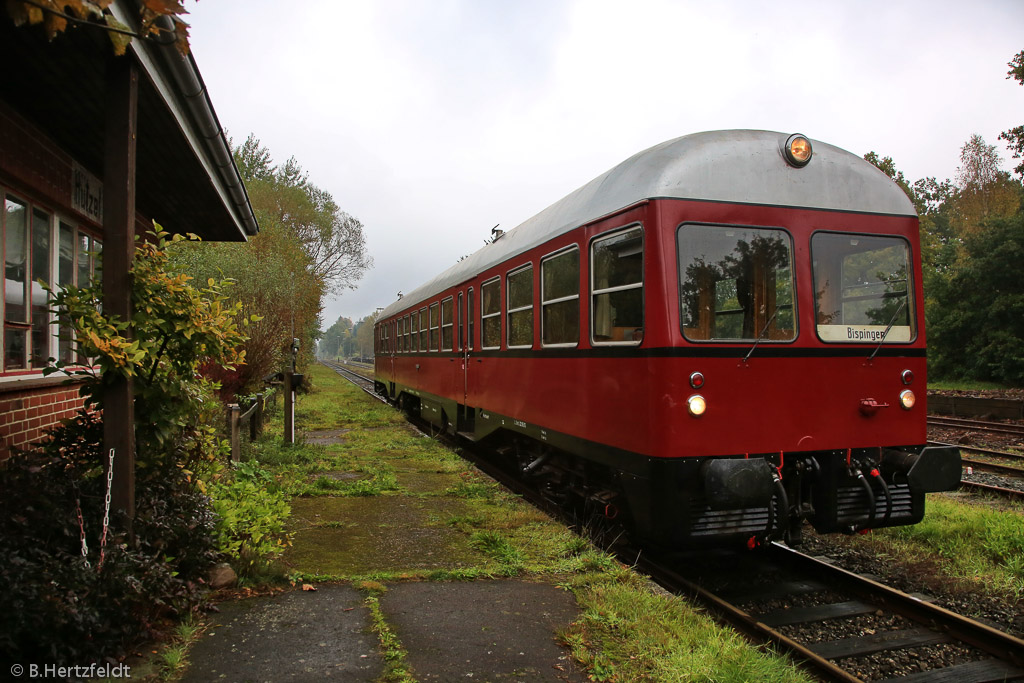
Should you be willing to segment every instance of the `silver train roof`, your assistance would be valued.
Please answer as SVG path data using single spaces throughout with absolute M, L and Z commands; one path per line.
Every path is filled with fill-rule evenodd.
M 813 155 L 809 165 L 798 169 L 787 164 L 781 148 L 790 134 L 767 131 L 727 130 L 691 134 L 656 145 L 633 156 L 558 201 L 384 309 L 379 317 L 384 318 L 416 305 L 508 259 L 578 227 L 648 198 L 671 198 L 835 210 L 894 215 L 917 216 L 914 207 L 901 188 L 868 161 L 837 147 L 812 139 Z

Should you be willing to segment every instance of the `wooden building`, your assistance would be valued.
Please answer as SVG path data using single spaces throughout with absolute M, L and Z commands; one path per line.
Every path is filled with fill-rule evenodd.
M 171 40 L 133 38 L 125 56 L 116 57 L 108 34 L 99 26 L 72 26 L 50 42 L 40 26 L 17 26 L 0 10 L 0 154 L 0 242 L 4 263 L 0 380 L 0 461 L 9 456 L 11 447 L 24 447 L 82 404 L 75 387 L 63 385 L 64 377 L 41 375 L 50 358 L 71 359 L 72 348 L 60 341 L 39 280 L 55 284 L 81 284 L 95 277 L 97 254 L 102 253 L 105 312 L 130 313 L 127 278 L 133 252 L 133 237 L 150 229 L 154 219 L 170 232 L 193 232 L 207 240 L 244 241 L 259 230 L 249 200 L 194 59 L 179 53 Z M 127 455 L 115 468 L 133 469 L 131 386 L 119 386 L 106 396 L 106 444 Z M 116 0 L 108 10 L 123 24 L 137 27 L 137 0 Z

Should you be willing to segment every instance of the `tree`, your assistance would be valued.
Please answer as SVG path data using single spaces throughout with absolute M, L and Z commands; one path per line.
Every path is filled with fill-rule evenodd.
M 1014 159 L 1021 159 L 1024 155 L 1024 125 L 1020 125 L 1001 133 L 999 138 L 1008 142 Z M 1007 73 L 1006 79 L 1014 79 L 1024 86 L 1024 49 L 1008 63 L 1010 69 Z M 1024 160 L 1012 170 L 1024 178 Z
M 361 222 L 341 211 L 330 194 L 312 184 L 294 157 L 280 165 L 274 165 L 270 153 L 252 134 L 234 152 L 236 164 L 246 184 L 251 203 L 261 231 L 246 244 L 213 243 L 186 247 L 175 256 L 181 269 L 197 278 L 230 277 L 237 283 L 232 293 L 247 316 L 258 315 L 260 320 L 250 325 L 246 365 L 231 373 L 215 371 L 215 377 L 223 384 L 222 396 L 260 389 L 263 378 L 280 370 L 289 362 L 292 338 L 300 339 L 300 369 L 313 359 L 324 295 L 345 288 L 352 288 L 372 262 L 366 251 Z
M 943 305 L 935 310 L 931 338 L 931 364 L 933 373 L 938 376 L 998 381 L 1015 386 L 1024 386 L 1024 282 L 1019 276 L 1020 265 L 1024 260 L 1024 210 L 1013 216 L 990 221 L 984 230 L 969 235 L 964 242 L 965 257 L 949 279 L 941 282 L 937 297 Z
M 1009 217 L 1015 213 L 1020 203 L 1020 185 L 1011 179 L 1005 171 L 1000 170 L 1001 160 L 994 145 L 988 145 L 980 135 L 973 134 L 960 150 L 961 166 L 957 168 L 956 181 L 957 192 L 953 198 L 953 226 L 961 235 L 975 232 L 981 229 L 986 220 L 999 217 Z
M 180 0 L 149 0 L 139 3 L 139 33 L 135 32 L 115 19 L 111 13 L 105 11 L 114 0 L 9 0 L 6 4 L 7 13 L 17 26 L 28 25 L 42 25 L 50 41 L 68 29 L 69 24 L 94 26 L 106 31 L 111 39 L 115 54 L 124 55 L 131 38 L 158 37 L 167 32 L 158 23 L 159 18 L 168 17 L 173 21 L 172 40 L 183 55 L 189 51 L 188 36 L 188 25 L 177 15 L 188 14 Z

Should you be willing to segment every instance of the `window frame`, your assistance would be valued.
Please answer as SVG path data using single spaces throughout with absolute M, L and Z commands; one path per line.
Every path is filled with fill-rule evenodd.
M 535 306 L 535 297 L 534 267 L 532 261 L 508 271 L 505 276 L 505 312 L 505 343 L 507 349 L 526 349 L 533 348 L 534 342 L 534 334 L 536 326 L 536 320 L 533 314 Z M 511 296 L 512 288 L 509 282 L 510 278 L 521 275 L 529 271 L 530 301 L 529 305 L 512 308 Z M 513 344 L 511 336 L 513 332 L 512 317 L 516 314 L 523 313 L 529 311 L 531 319 L 530 330 L 530 339 L 528 344 Z
M 815 337 L 821 344 L 836 345 L 851 345 L 857 348 L 873 348 L 881 343 L 887 345 L 910 345 L 915 343 L 920 335 L 915 284 L 914 260 L 915 256 L 912 242 L 906 236 L 899 234 L 878 233 L 837 230 L 816 229 L 812 232 L 807 244 L 811 270 L 813 316 Z M 903 242 L 906 249 L 907 263 L 907 272 L 906 279 L 907 317 L 911 331 L 909 339 L 905 341 L 853 340 L 826 340 L 821 337 L 817 320 L 818 301 L 816 292 L 813 291 L 816 286 L 816 275 L 814 271 L 814 237 L 821 235 L 895 239 Z
M 432 352 L 439 352 L 440 334 L 440 302 L 434 302 L 429 305 L 429 325 L 428 350 Z
M 474 338 L 475 328 L 474 324 L 475 320 L 474 313 L 474 287 L 469 287 L 467 291 L 467 324 L 468 330 L 467 345 L 466 350 L 470 351 L 474 350 Z
M 494 276 L 481 284 L 481 297 L 480 316 L 481 340 L 480 344 L 481 350 L 500 350 L 502 341 L 501 329 L 502 317 L 501 276 Z M 498 303 L 498 311 L 491 313 L 484 314 L 484 289 L 491 285 L 495 285 L 498 289 L 495 299 Z M 497 338 L 498 342 L 498 346 L 486 346 L 486 335 L 485 331 L 486 321 L 492 318 L 497 318 L 498 330 Z
M 643 335 L 640 339 L 628 340 L 600 340 L 596 339 L 595 329 L 596 315 L 595 307 L 596 297 L 603 294 L 610 294 L 639 288 L 641 292 L 641 314 L 643 318 L 643 323 L 640 328 L 646 335 L 646 293 L 645 289 L 646 251 L 646 236 L 643 224 L 639 220 L 631 223 L 606 231 L 592 238 L 588 244 L 589 264 L 588 283 L 589 289 L 588 296 L 590 345 L 595 346 L 619 346 L 623 347 L 638 346 L 643 343 Z M 596 289 L 594 281 L 596 270 L 594 262 L 595 256 L 595 246 L 600 242 L 607 241 L 634 230 L 638 230 L 640 235 L 641 271 L 641 279 L 639 283 Z
M 454 297 L 450 296 L 441 300 L 440 305 L 440 351 L 445 352 L 452 352 L 454 347 L 453 338 L 454 331 L 453 318 Z M 445 333 L 447 329 L 448 335 L 448 345 L 445 347 Z M 445 324 L 445 319 L 446 303 L 449 321 Z
M 419 325 L 420 323 L 419 336 L 419 348 L 418 352 L 423 353 L 428 352 L 429 348 L 428 340 L 429 331 L 428 327 L 427 306 L 424 306 L 419 309 L 420 314 Z
M 540 262 L 540 306 L 541 310 L 540 321 L 541 330 L 540 337 L 542 348 L 574 348 L 579 346 L 580 340 L 580 307 L 579 303 L 581 296 L 579 282 L 581 268 L 580 245 L 573 244 L 541 257 Z M 545 299 L 546 294 L 544 290 L 544 269 L 546 264 L 574 251 L 577 255 L 577 263 L 576 274 L 577 290 L 575 295 L 549 300 Z M 565 342 L 549 343 L 545 342 L 546 335 L 545 320 L 545 307 L 576 300 L 576 317 L 577 331 L 576 340 L 572 342 Z
M 775 231 L 783 233 L 788 240 L 790 260 L 789 266 L 792 292 L 792 300 L 789 305 L 792 310 L 793 324 L 793 337 L 788 339 L 775 339 L 763 338 L 756 342 L 760 344 L 793 344 L 799 339 L 800 333 L 799 294 L 798 290 L 796 241 L 791 230 L 783 226 L 775 225 L 756 225 L 706 222 L 700 221 L 683 221 L 677 225 L 673 240 L 676 262 L 677 287 L 681 290 L 684 281 L 679 243 L 679 233 L 687 227 L 707 227 L 717 229 L 756 230 Z M 728 338 L 694 339 L 685 333 L 682 294 L 679 290 L 677 304 L 678 326 L 681 336 L 689 344 L 734 344 L 747 345 L 755 343 L 755 338 Z

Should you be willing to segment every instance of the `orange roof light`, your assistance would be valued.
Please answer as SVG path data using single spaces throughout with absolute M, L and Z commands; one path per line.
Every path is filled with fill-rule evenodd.
M 810 140 L 807 137 L 800 134 L 792 134 L 786 141 L 784 148 L 784 154 L 788 163 L 794 167 L 801 168 L 807 165 L 811 159 L 812 155 L 812 148 Z

